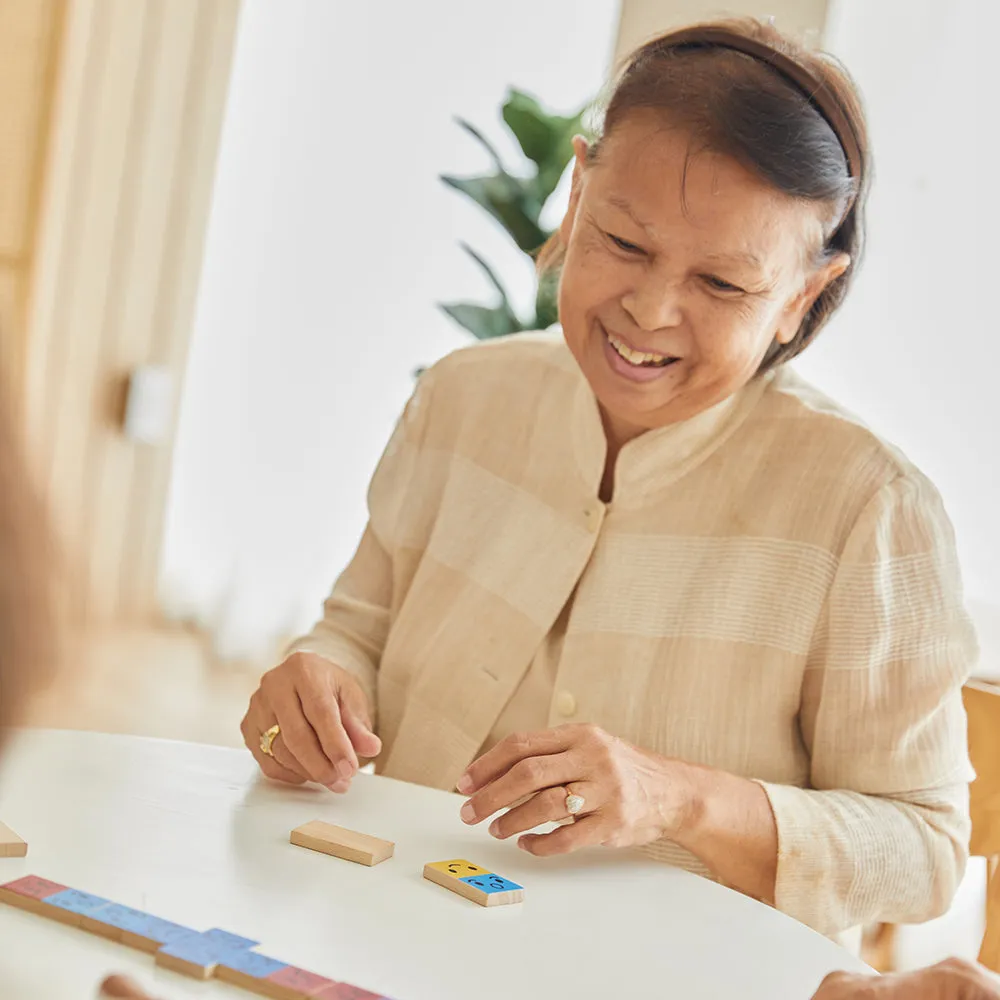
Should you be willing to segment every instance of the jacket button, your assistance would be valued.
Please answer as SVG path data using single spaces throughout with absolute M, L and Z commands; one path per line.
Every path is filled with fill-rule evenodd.
M 575 714 L 577 707 L 576 699 L 572 693 L 564 690 L 558 693 L 556 700 L 556 706 L 558 713 L 564 717 L 569 717 Z

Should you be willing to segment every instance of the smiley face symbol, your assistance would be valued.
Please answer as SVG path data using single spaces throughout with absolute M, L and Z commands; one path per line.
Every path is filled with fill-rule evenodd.
M 467 878 L 474 876 L 483 876 L 489 874 L 487 870 L 464 859 L 453 859 L 430 864 L 430 867 L 445 873 L 457 879 Z

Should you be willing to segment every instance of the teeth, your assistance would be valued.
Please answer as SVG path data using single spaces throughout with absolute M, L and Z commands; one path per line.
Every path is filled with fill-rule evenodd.
M 631 348 L 613 334 L 607 333 L 608 340 L 619 355 L 631 364 L 638 366 L 644 364 L 659 364 L 668 360 L 668 356 L 632 350 Z

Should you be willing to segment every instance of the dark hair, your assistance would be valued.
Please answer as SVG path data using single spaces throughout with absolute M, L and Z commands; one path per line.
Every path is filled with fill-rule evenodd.
M 750 18 L 714 22 L 661 35 L 642 45 L 627 59 L 613 87 L 603 115 L 603 125 L 590 152 L 591 160 L 599 157 L 602 144 L 632 112 L 642 109 L 661 111 L 673 123 L 689 129 L 700 146 L 736 160 L 778 190 L 793 197 L 826 204 L 830 213 L 818 263 L 844 252 L 852 258 L 849 268 L 822 291 L 789 344 L 773 344 L 760 369 L 764 372 L 798 355 L 815 337 L 845 297 L 863 250 L 865 209 L 870 171 L 867 128 L 857 89 L 848 74 L 832 57 L 800 46 L 773 27 Z M 538 267 L 542 273 L 559 268 L 565 254 L 557 231 L 538 253 Z

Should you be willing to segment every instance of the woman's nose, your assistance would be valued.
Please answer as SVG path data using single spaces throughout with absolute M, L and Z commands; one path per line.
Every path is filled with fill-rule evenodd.
M 639 328 L 648 331 L 679 326 L 682 318 L 682 291 L 677 285 L 651 275 L 640 282 L 622 298 L 622 306 Z

